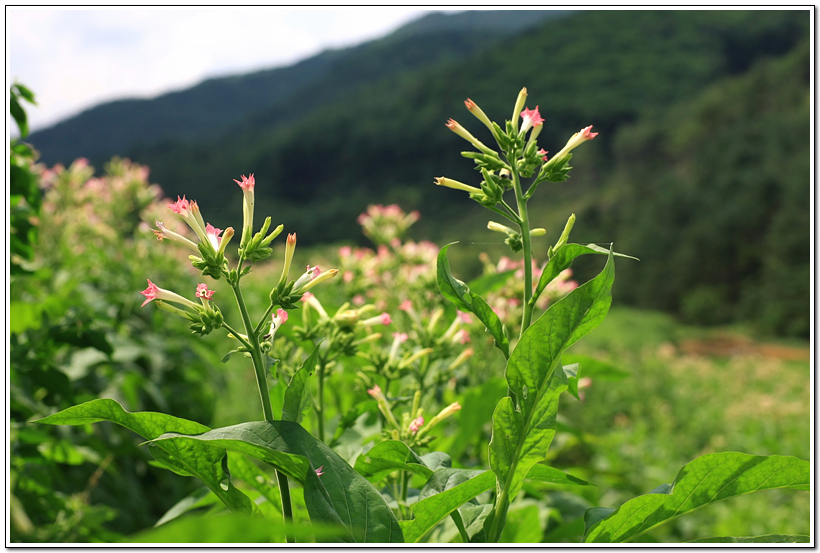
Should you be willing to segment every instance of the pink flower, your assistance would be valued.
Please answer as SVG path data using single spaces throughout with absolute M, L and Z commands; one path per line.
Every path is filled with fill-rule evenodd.
M 174 212 L 183 216 L 186 217 L 190 211 L 190 202 L 183 196 L 180 200 L 179 195 L 177 202 L 168 205 Z
M 425 422 L 423 417 L 418 417 L 411 422 L 409 426 L 409 429 L 412 434 L 416 434 L 421 427 L 424 423 Z
M 466 313 L 458 311 L 457 316 L 460 321 L 465 324 L 470 324 L 472 321 L 470 315 Z
M 255 186 L 255 181 L 254 174 L 250 174 L 249 178 L 243 175 L 241 176 L 242 180 L 241 182 L 235 179 L 232 179 L 245 191 L 253 191 Z
M 531 128 L 536 126 L 542 124 L 544 120 L 539 113 L 538 106 L 533 110 L 525 109 L 521 112 L 521 116 L 523 120 L 522 125 L 521 131 L 525 132 Z
M 349 246 L 344 246 L 339 248 L 339 256 L 342 257 L 348 257 L 350 256 L 352 252 L 352 248 Z
M 377 399 L 382 395 L 382 391 L 380 387 L 377 385 L 373 385 L 375 386 L 371 389 L 367 390 L 368 394 Z
M 202 283 L 197 286 L 196 291 L 196 296 L 201 298 L 205 298 L 207 300 L 211 300 L 213 295 L 216 291 L 208 290 L 208 284 Z
M 458 334 L 460 344 L 464 344 L 471 342 L 469 334 L 466 330 L 462 329 Z
M 381 323 L 386 326 L 390 325 L 392 322 L 392 320 L 390 316 L 387 312 L 383 312 L 380 316 Z
M 353 272 L 349 271 L 345 271 L 343 275 L 343 280 L 348 283 L 354 280 L 354 276 Z
M 276 315 L 279 319 L 280 324 L 284 324 L 288 319 L 288 312 L 283 309 L 279 308 L 276 312 Z
M 148 279 L 148 288 L 140 293 L 146 297 L 146 299 L 141 305 L 141 307 L 145 305 L 151 301 L 157 298 L 160 290 L 157 286 Z
M 313 294 L 309 292 L 305 292 L 302 296 L 300 300 L 301 301 L 307 301 L 314 296 Z
M 395 332 L 394 334 L 393 332 L 394 339 L 395 339 L 401 343 L 405 342 L 408 338 L 408 335 L 405 333 Z
M 306 273 L 312 273 L 312 278 L 314 278 L 321 272 L 319 267 L 317 266 L 312 267 L 312 269 L 310 265 L 307 265 L 306 269 Z
M 365 299 L 362 295 L 358 294 L 352 298 L 352 303 L 355 305 L 360 306 L 364 304 L 366 300 Z
M 316 475 L 320 477 L 321 476 L 324 474 L 323 469 L 323 465 L 316 469 L 315 470 Z
M 590 140 L 596 137 L 599 133 L 595 132 L 595 133 L 591 132 L 591 130 L 593 126 L 591 125 L 580 131 L 579 136 L 585 140 Z
M 206 225 L 206 234 L 209 241 L 215 250 L 218 250 L 221 240 L 219 236 L 223 231 L 214 227 L 208 222 Z
M 412 302 L 412 301 L 408 299 L 401 303 L 399 307 L 400 310 L 407 312 L 411 311 L 413 309 Z
M 542 160 L 546 162 L 547 160 L 548 162 L 548 158 L 547 154 L 550 153 L 542 148 L 536 153 L 539 155 L 543 155 Z

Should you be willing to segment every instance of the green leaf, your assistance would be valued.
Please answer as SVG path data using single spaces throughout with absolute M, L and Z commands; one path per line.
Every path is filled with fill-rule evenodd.
M 603 321 L 611 303 L 611 289 L 614 279 L 614 263 L 611 252 L 601 273 L 554 304 L 524 333 L 508 362 L 506 372 L 510 397 L 500 400 L 493 417 L 493 435 L 490 445 L 490 466 L 497 476 L 500 490 L 506 489 L 510 500 L 514 499 L 531 467 L 544 459 L 556 431 L 556 418 L 560 394 L 568 388 L 567 375 L 560 368 L 561 355 L 565 350 Z
M 615 381 L 622 380 L 632 374 L 613 365 L 588 356 L 569 354 L 562 355 L 562 362 L 566 364 L 579 364 L 583 370 L 584 376 L 600 380 Z
M 362 454 L 356 459 L 355 466 L 356 471 L 363 476 L 368 477 L 371 482 L 377 482 L 396 470 L 407 470 L 428 479 L 434 471 L 427 467 L 422 459 L 408 446 L 404 442 L 393 440 L 386 440 L 379 443 L 367 452 Z
M 526 479 L 533 480 L 555 484 L 565 485 L 588 486 L 595 486 L 595 484 L 590 483 L 566 473 L 560 470 L 543 464 L 538 463 L 532 466 L 532 467 L 527 475 Z
M 731 497 L 765 489 L 784 488 L 809 491 L 810 469 L 809 462 L 786 456 L 756 456 L 735 452 L 703 455 L 684 466 L 665 493 L 650 493 L 630 500 L 599 522 L 589 519 L 584 541 L 588 543 L 620 543 L 628 541 L 661 524 L 706 505 Z
M 484 324 L 487 330 L 495 340 L 495 344 L 504 354 L 505 358 L 509 358 L 509 341 L 505 327 L 495 313 L 479 295 L 470 291 L 469 287 L 459 280 L 455 279 L 452 275 L 447 257 L 447 249 L 456 242 L 443 246 L 437 257 L 437 281 L 442 295 L 462 311 L 471 312 Z
M 280 491 L 272 476 L 267 474 L 244 456 L 237 453 L 229 454 L 229 466 L 232 476 L 241 480 L 259 492 L 274 508 L 280 512 L 282 511 Z
M 467 285 L 472 293 L 483 296 L 489 293 L 496 291 L 501 288 L 514 273 L 517 270 L 513 269 L 511 270 L 483 275 L 469 282 Z
M 312 407 L 310 384 L 309 378 L 313 373 L 319 353 L 320 342 L 315 346 L 312 352 L 293 376 L 285 392 L 284 403 L 282 410 L 282 420 L 290 421 L 300 423 Z
M 747 537 L 715 537 L 692 540 L 685 543 L 810 543 L 810 536 L 804 535 L 786 535 L 770 534 L 761 536 Z
M 495 481 L 492 471 L 472 471 L 461 469 L 438 469 L 422 490 L 426 497 L 413 506 L 414 520 L 402 525 L 407 543 L 419 543 L 426 534 L 453 511 L 466 502 L 480 494 L 493 488 Z M 462 476 L 456 476 L 460 470 Z M 441 491 L 435 492 L 441 488 L 446 488 Z M 467 478 L 470 473 L 474 475 Z M 447 489 L 448 484 L 453 485 Z
M 199 508 L 211 505 L 217 500 L 216 496 L 206 487 L 199 487 L 190 494 L 178 502 L 167 511 L 153 527 L 158 527 L 169 522 L 190 511 Z
M 568 385 L 567 391 L 580 401 L 580 398 L 578 390 L 578 380 L 580 377 L 581 366 L 577 363 L 563 366 L 564 373 L 567 377 Z
M 303 485 L 306 505 L 312 521 L 321 523 L 342 524 L 348 530 L 342 541 L 350 542 L 402 542 L 402 534 L 395 516 L 380 493 L 363 477 L 325 444 L 312 436 L 298 424 L 290 421 L 259 421 L 221 428 L 193 436 L 168 433 L 158 438 L 155 443 L 169 442 L 178 444 L 201 443 L 242 453 L 269 463 L 292 479 Z M 317 476 L 315 470 L 323 468 L 323 476 Z
M 458 513 L 460 517 L 470 543 L 486 543 L 486 534 L 484 530 L 484 522 L 492 510 L 493 504 L 482 504 L 466 503 L 453 512 L 453 514 Z
M 540 296 L 549 283 L 563 271 L 571 266 L 575 258 L 588 254 L 599 254 L 608 255 L 611 251 L 594 244 L 583 245 L 570 243 L 562 246 L 555 251 L 542 272 L 533 297 L 533 302 Z M 638 260 L 637 258 L 623 254 L 612 252 L 614 256 Z
M 227 464 L 227 457 L 224 449 L 201 443 L 178 444 L 170 443 L 156 443 L 148 447 L 152 454 L 162 466 L 182 475 L 195 476 L 208 486 L 232 511 L 240 513 L 252 513 L 252 504 L 248 497 L 233 486 Z M 34 422 L 56 425 L 81 425 L 104 421 L 110 421 L 125 427 L 148 440 L 152 440 L 167 432 L 195 433 L 206 432 L 210 429 L 198 423 L 160 413 L 150 412 L 130 413 L 124 410 L 120 404 L 110 399 L 97 399 L 67 409 Z
M 507 517 L 506 524 L 499 540 L 500 543 L 514 543 L 518 544 L 539 543 L 543 535 L 543 529 L 540 523 L 538 506 L 534 505 L 529 505 L 522 508 L 509 511 Z
M 305 525 L 291 525 L 286 527 L 283 522 L 277 522 L 260 518 L 231 515 L 214 517 L 189 517 L 166 524 L 159 527 L 141 532 L 124 540 L 129 543 L 263 543 L 273 540 L 284 542 L 287 533 L 304 542 L 332 538 L 337 536 L 346 530 L 327 526 Z

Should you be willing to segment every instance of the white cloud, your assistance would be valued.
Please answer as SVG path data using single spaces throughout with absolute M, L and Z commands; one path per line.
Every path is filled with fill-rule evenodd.
M 290 64 L 328 48 L 348 46 L 384 35 L 426 12 L 417 9 L 386 7 L 320 9 L 312 8 L 288 9 L 254 7 L 250 8 L 181 8 L 9 9 L 7 13 L 7 37 L 10 48 L 10 76 L 34 90 L 39 105 L 28 110 L 31 128 L 42 128 L 101 102 L 126 97 L 148 97 L 190 86 L 206 78 Z

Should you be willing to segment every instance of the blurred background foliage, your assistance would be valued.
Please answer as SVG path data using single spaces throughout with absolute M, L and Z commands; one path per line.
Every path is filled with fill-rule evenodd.
M 24 105 L 35 97 L 21 85 L 12 88 L 11 109 L 22 135 L 11 143 L 10 424 L 12 542 L 112 541 L 153 525 L 173 504 L 197 488 L 196 483 L 155 467 L 137 437 L 117 426 L 36 427 L 25 422 L 95 397 L 113 397 L 128 410 L 154 410 L 216 426 L 259 418 L 254 376 L 243 358 L 219 361 L 232 344 L 218 333 L 194 340 L 183 321 L 139 304 L 146 277 L 186 295 L 199 281 L 181 251 L 157 241 L 147 225 L 171 219 L 163 197 L 194 196 L 209 221 L 222 228 L 241 220 L 241 201 L 231 178 L 256 173 L 256 211 L 300 235 L 297 262 L 339 266 L 338 245 L 367 245 L 356 219 L 368 204 L 397 202 L 422 216 L 409 233 L 414 240 L 463 241 L 449 251 L 455 274 L 466 281 L 482 272 L 482 251 L 494 262 L 509 251 L 486 227 L 484 212 L 459 193 L 434 187 L 431 178 L 442 175 L 474 184 L 471 163 L 456 155 L 465 145 L 442 126 L 452 116 L 485 140 L 461 101 L 470 96 L 494 120 L 509 118 L 508 105 L 523 85 L 546 120 L 540 143 L 555 153 L 572 133 L 591 123 L 602 134 L 577 154 L 570 181 L 541 189 L 531 204 L 533 224 L 548 229 L 533 253 L 541 261 L 572 211 L 579 217 L 571 241 L 607 243 L 642 260 L 618 262 L 613 313 L 573 354 L 603 364 L 581 403 L 566 395 L 551 463 L 599 485 L 579 494 L 535 482 L 512 508 L 506 538 L 558 541 L 580 540 L 583 510 L 592 505 L 612 506 L 673 479 L 676 469 L 702 453 L 730 450 L 809 457 L 809 201 L 809 17 L 806 11 L 519 11 L 428 15 L 382 39 L 344 50 L 329 51 L 289 67 L 215 80 L 154 99 L 113 101 L 26 137 Z M 465 409 L 439 431 L 434 449 L 451 452 L 455 466 L 485 466 L 491 410 L 504 390 L 497 351 L 475 330 L 475 354 L 456 383 L 444 385 L 430 402 L 442 406 L 458 399 Z M 705 536 L 809 533 L 808 493 L 768 493 L 723 503 L 646 535 L 648 540 L 679 541 Z M 275 260 L 250 274 L 246 296 L 258 312 L 280 270 Z M 352 372 L 336 371 L 332 389 L 367 399 Z M 339 307 L 354 292 L 342 279 L 321 293 L 329 308 Z M 365 417 L 340 447 L 354 456 L 374 420 Z M 579 259 L 573 268 L 581 282 L 600 269 L 599 259 Z M 219 305 L 229 320 L 235 314 L 226 300 Z M 456 535 L 445 523 L 436 536 Z

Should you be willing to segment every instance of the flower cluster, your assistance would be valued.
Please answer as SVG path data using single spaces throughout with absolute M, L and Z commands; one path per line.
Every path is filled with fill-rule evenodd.
M 384 245 L 393 243 L 402 239 L 409 228 L 419 219 L 420 215 L 417 210 L 406 215 L 396 203 L 386 206 L 377 204 L 367 206 L 367 211 L 359 215 L 358 222 L 362 227 L 363 233 L 377 245 Z

